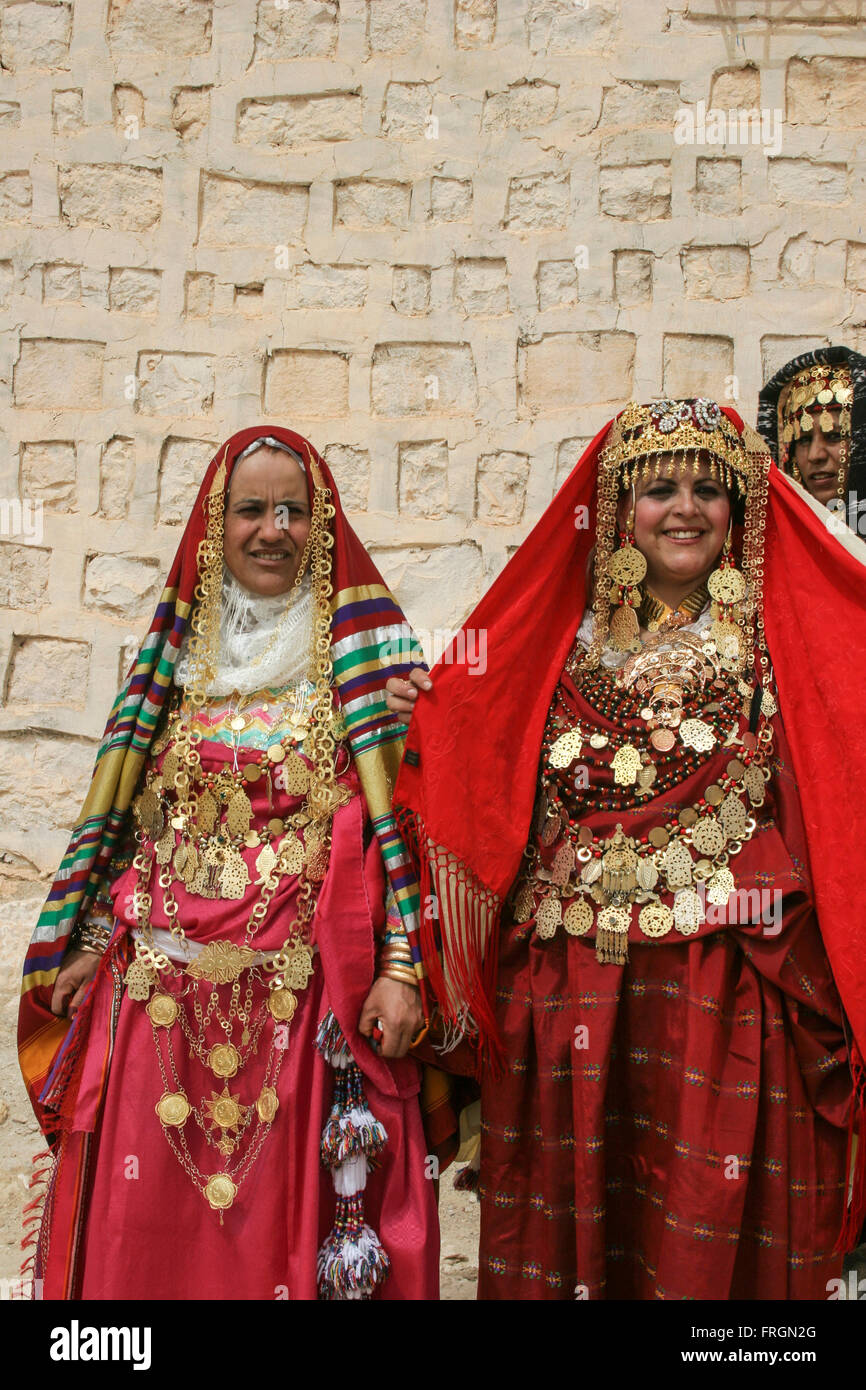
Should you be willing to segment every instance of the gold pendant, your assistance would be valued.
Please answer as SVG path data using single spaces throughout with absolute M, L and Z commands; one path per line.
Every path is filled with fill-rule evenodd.
M 628 934 L 630 922 L 630 909 L 623 906 L 612 905 L 604 908 L 599 912 L 596 923 L 596 955 L 599 963 L 623 965 L 628 961 Z
M 308 766 L 296 752 L 292 751 L 284 760 L 277 778 L 278 784 L 291 796 L 301 796 L 308 791 L 310 783 L 310 774 Z
M 517 891 L 514 899 L 512 915 L 515 923 L 525 923 L 532 914 L 534 897 L 531 884 L 525 879 Z
M 606 566 L 606 573 L 617 585 L 626 586 L 633 586 L 640 583 L 647 573 L 647 560 L 635 546 L 628 544 L 622 546 L 609 557 Z
M 660 902 L 653 902 L 645 906 L 640 910 L 638 918 L 638 925 L 643 934 L 649 938 L 654 939 L 666 936 L 672 929 L 674 922 L 674 915 L 668 907 Z
M 567 839 L 558 849 L 551 867 L 551 881 L 556 885 L 561 888 L 567 885 L 575 867 L 574 849 Z
M 624 745 L 617 751 L 612 760 L 611 766 L 614 773 L 615 782 L 619 785 L 628 786 L 634 784 L 642 767 L 640 755 L 636 747 L 632 745 Z
M 261 850 L 255 861 L 255 869 L 258 876 L 257 884 L 262 887 L 277 863 L 277 856 L 270 844 L 266 844 Z
M 286 988 L 271 989 L 268 1001 L 269 1010 L 276 1021 L 283 1022 L 288 1022 L 293 1018 L 297 1004 L 297 998 L 291 990 Z
M 602 871 L 601 886 L 607 894 L 632 893 L 637 886 L 636 873 L 639 861 L 634 849 L 634 841 L 624 835 L 621 824 L 618 824 L 614 835 L 608 843 L 608 847 L 602 857 Z
M 241 1063 L 240 1055 L 235 1047 L 231 1043 L 213 1045 L 208 1054 L 208 1064 L 213 1072 L 221 1078 L 232 1078 L 237 1072 Z
M 177 754 L 174 748 L 170 748 L 166 753 L 162 764 L 161 771 L 164 786 L 174 789 L 175 779 L 180 768 L 180 762 Z
M 196 813 L 196 823 L 200 831 L 205 835 L 211 834 L 217 821 L 218 813 L 218 807 L 215 799 L 209 789 L 205 789 L 198 797 Z
M 675 929 L 684 936 L 696 934 L 704 918 L 703 908 L 699 896 L 694 889 L 689 888 L 675 893 L 673 914 Z
M 707 589 L 713 599 L 727 605 L 740 602 L 746 593 L 746 584 L 743 574 L 737 569 L 732 566 L 712 571 L 707 581 Z
M 715 816 L 711 814 L 701 818 L 692 830 L 691 835 L 691 843 L 700 855 L 713 858 L 723 850 L 726 842 L 726 833 Z
M 305 988 L 314 970 L 313 954 L 310 946 L 305 943 L 297 943 L 286 952 L 281 953 L 283 963 L 280 972 L 287 986 L 293 990 L 301 991 Z
M 308 847 L 306 858 L 306 877 L 313 882 L 319 882 L 323 880 L 327 871 L 329 860 L 328 849 L 320 842 L 314 842 L 312 848 Z
M 724 799 L 719 812 L 719 818 L 729 839 L 738 840 L 746 833 L 747 812 L 741 800 L 734 792 L 730 792 Z
M 668 846 L 665 852 L 662 863 L 668 886 L 671 890 L 688 887 L 691 883 L 693 863 L 691 856 L 683 843 L 678 840 L 673 840 Z
M 211 1098 L 203 1102 L 207 1117 L 213 1125 L 223 1130 L 236 1129 L 246 1122 L 249 1107 L 241 1105 L 237 1095 L 231 1095 L 226 1084 L 221 1093 L 211 1091 Z
M 249 798 L 243 788 L 239 787 L 234 793 L 229 801 L 226 818 L 227 827 L 231 836 L 244 836 L 249 832 L 252 815 L 252 808 Z
M 632 607 L 625 605 L 621 605 L 613 610 L 609 627 L 611 645 L 616 651 L 633 653 L 640 650 L 639 625 L 637 615 Z
M 566 932 L 571 936 L 578 937 L 586 935 L 592 927 L 594 916 L 592 908 L 584 898 L 570 904 L 566 909 L 563 915 L 563 924 Z
M 248 947 L 239 947 L 226 939 L 209 942 L 186 968 L 185 973 L 196 979 L 203 979 L 214 984 L 224 984 L 234 982 L 244 970 L 250 968 L 255 960 L 256 953 Z
M 164 830 L 155 847 L 155 857 L 157 862 L 161 865 L 165 865 L 170 861 L 175 850 L 175 832 L 169 824 Z
M 195 845 L 191 842 L 186 845 L 180 866 L 179 872 L 187 889 L 190 889 L 196 879 L 199 867 L 199 855 Z M 184 847 L 180 845 L 175 857 L 175 865 L 177 868 L 177 856 Z
M 580 756 L 583 742 L 583 737 L 579 730 L 575 728 L 567 731 L 558 737 L 551 747 L 549 754 L 549 762 L 551 766 L 560 769 L 566 768 L 576 759 Z
M 753 806 L 759 806 L 763 804 L 765 797 L 765 782 L 759 767 L 753 764 L 746 771 L 743 778 L 744 787 Z
M 278 855 L 285 874 L 296 875 L 300 873 L 304 865 L 304 847 L 296 834 L 290 832 L 284 836 L 278 847 Z M 319 842 L 312 841 L 311 848 Z
M 238 900 L 242 899 L 250 882 L 249 873 L 245 862 L 240 854 L 236 849 L 232 848 L 227 851 L 220 876 L 220 893 L 223 898 L 229 900 Z
M 555 934 L 558 926 L 562 919 L 562 906 L 560 901 L 557 897 L 549 896 L 542 901 L 536 914 L 535 925 L 536 934 L 542 939 L 551 939 Z
M 654 889 L 659 877 L 658 870 L 651 858 L 640 858 L 635 874 L 638 886 L 645 892 L 650 892 Z
M 156 983 L 156 973 L 145 965 L 138 959 L 134 959 L 128 967 L 125 977 L 125 984 L 127 993 L 131 999 L 141 1002 L 148 1000 L 152 989 Z
M 153 1024 L 159 1027 L 171 1027 L 175 1021 L 179 1011 L 177 1001 L 170 995 L 159 993 L 152 996 L 147 1005 L 146 1010 Z
M 186 1122 L 191 1112 L 191 1107 L 187 1098 L 183 1092 L 172 1093 L 165 1091 L 155 1106 L 156 1113 L 163 1127 L 175 1127 L 182 1128 Z
M 712 749 L 716 741 L 716 736 L 711 726 L 702 719 L 685 719 L 681 724 L 679 730 L 680 739 L 684 746 L 702 752 L 707 752 Z
M 259 1119 L 263 1123 L 269 1124 L 273 1122 L 279 1106 L 279 1101 L 274 1087 L 265 1086 L 262 1090 L 256 1102 L 256 1107 Z
M 735 886 L 734 874 L 727 868 L 723 867 L 714 872 L 707 882 L 707 901 L 716 906 L 724 906 Z
M 237 1193 L 237 1186 L 228 1174 L 222 1173 L 211 1176 L 204 1188 L 204 1193 L 212 1209 L 221 1211 L 231 1207 Z

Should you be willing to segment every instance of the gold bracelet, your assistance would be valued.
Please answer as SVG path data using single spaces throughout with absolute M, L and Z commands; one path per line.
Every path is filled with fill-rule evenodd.
M 419 988 L 419 982 L 414 972 L 405 966 L 393 963 L 380 966 L 378 978 L 387 978 L 397 982 Z

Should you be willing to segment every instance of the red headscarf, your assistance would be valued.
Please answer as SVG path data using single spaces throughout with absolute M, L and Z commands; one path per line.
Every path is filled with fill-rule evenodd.
M 610 423 L 593 440 L 547 510 L 464 625 L 467 630 L 486 632 L 487 667 L 483 674 L 468 665 L 463 654 L 475 647 L 458 637 L 432 673 L 433 691 L 420 697 L 409 728 L 406 751 L 395 795 L 398 818 L 421 875 L 423 893 L 452 895 L 454 911 L 444 915 L 437 935 L 430 920 L 423 926 L 425 963 L 445 1019 L 461 1028 L 471 1019 L 482 1042 L 494 1042 L 492 1003 L 500 906 L 517 876 L 530 828 L 544 726 L 553 693 L 587 604 L 587 557 L 594 542 L 598 462 Z M 772 464 L 765 529 L 764 600 L 766 637 L 800 794 L 819 924 L 853 1034 L 852 1064 L 863 1092 L 866 1086 L 866 818 L 866 741 L 863 737 L 863 692 L 866 687 L 866 547 L 849 532 L 835 536 L 827 523 L 833 518 Z M 729 408 L 724 412 L 742 434 L 742 419 Z

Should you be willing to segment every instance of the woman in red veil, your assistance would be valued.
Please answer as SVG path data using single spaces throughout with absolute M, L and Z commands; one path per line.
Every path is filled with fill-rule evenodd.
M 863 1136 L 866 1005 L 862 694 L 866 663 L 866 552 L 856 538 L 830 535 L 823 510 L 794 490 L 735 411 L 698 399 L 629 406 L 598 435 L 531 534 L 466 624 L 487 634 L 487 669 L 482 675 L 460 663 L 460 640 L 432 676 L 432 694 L 391 680 L 389 704 L 413 715 L 394 803 L 425 894 L 424 959 L 444 1027 L 443 1058 L 457 1038 L 476 1045 L 482 1064 L 480 1298 L 824 1299 L 864 1217 Z M 849 1200 L 851 1136 L 860 1128 L 861 1146 Z
M 31 1268 L 47 1299 L 418 1299 L 438 1296 L 438 1237 L 418 1101 L 419 1067 L 404 1054 L 424 1019 L 416 950 L 417 888 L 389 806 L 403 732 L 384 707 L 384 682 L 401 669 L 388 654 L 412 649 L 407 622 L 342 512 L 333 477 L 310 443 L 290 431 L 270 426 L 244 430 L 223 445 L 209 466 L 148 634 L 111 712 L 86 802 L 27 954 L 19 1032 L 21 1066 L 51 1151 L 28 1215 Z

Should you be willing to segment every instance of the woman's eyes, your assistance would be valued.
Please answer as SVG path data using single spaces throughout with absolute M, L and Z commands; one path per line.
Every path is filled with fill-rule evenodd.
M 661 485 L 650 489 L 644 494 L 657 500 L 666 500 L 675 494 L 675 488 Z M 721 490 L 715 485 L 709 484 L 698 484 L 694 490 L 695 494 L 708 499 L 721 497 Z

